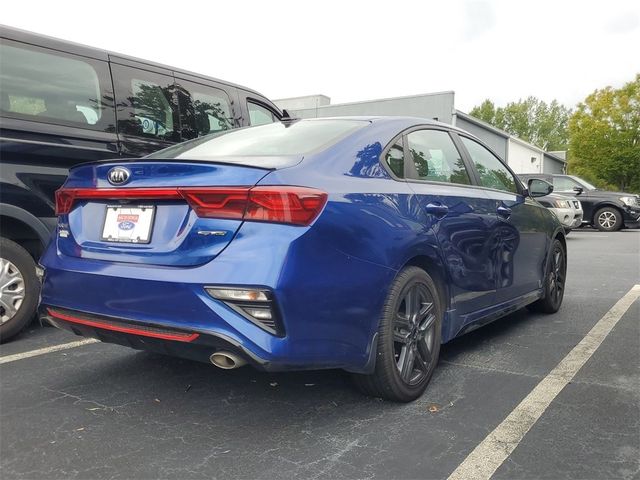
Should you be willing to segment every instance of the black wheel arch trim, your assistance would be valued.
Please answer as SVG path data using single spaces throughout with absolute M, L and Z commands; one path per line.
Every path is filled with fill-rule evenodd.
M 35 233 L 44 248 L 47 244 L 51 236 L 51 232 L 44 222 L 37 217 L 25 210 L 14 205 L 4 203 L 0 203 L 0 216 L 5 216 L 19 221 L 23 223 Z

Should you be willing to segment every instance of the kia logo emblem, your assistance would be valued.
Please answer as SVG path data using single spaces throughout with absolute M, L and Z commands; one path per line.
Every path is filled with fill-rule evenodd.
M 129 170 L 123 167 L 113 167 L 108 173 L 108 179 L 110 183 L 116 185 L 120 185 L 126 183 L 129 179 L 131 174 Z

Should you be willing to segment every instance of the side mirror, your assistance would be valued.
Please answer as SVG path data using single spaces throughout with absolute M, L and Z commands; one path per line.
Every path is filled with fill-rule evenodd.
M 576 192 L 576 195 L 580 195 L 585 190 L 581 187 L 577 186 L 578 187 L 574 187 L 573 190 L 574 191 Z
M 553 192 L 553 185 L 548 182 L 544 180 L 535 178 L 531 178 L 528 182 L 528 190 L 531 197 L 540 197 L 545 196 Z

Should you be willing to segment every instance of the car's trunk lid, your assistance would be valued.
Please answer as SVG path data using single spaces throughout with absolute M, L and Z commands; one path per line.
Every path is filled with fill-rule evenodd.
M 199 211 L 198 195 L 222 208 L 234 208 L 234 196 L 241 195 L 269 173 L 270 169 L 223 163 L 175 161 L 168 160 L 155 161 L 141 160 L 89 164 L 80 166 L 72 170 L 63 190 L 71 199 L 72 205 L 69 212 L 59 217 L 58 248 L 64 255 L 101 260 L 169 266 L 194 266 L 208 262 L 220 253 L 231 241 L 242 223 L 242 218 L 208 218 Z M 108 176 L 117 168 L 127 179 L 118 184 L 123 175 Z

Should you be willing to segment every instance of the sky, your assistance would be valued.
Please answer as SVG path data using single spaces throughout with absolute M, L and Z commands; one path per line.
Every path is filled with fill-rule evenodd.
M 457 109 L 468 111 L 487 97 L 499 105 L 532 95 L 547 101 L 555 99 L 571 108 L 598 87 L 620 86 L 640 73 L 640 0 L 577 1 L 565 0 L 459 0 L 445 1 L 399 0 L 349 0 L 175 1 L 33 1 L 4 1 L 0 23 L 161 63 L 245 85 L 273 99 L 318 94 L 330 96 L 333 104 L 339 103 L 453 90 Z

